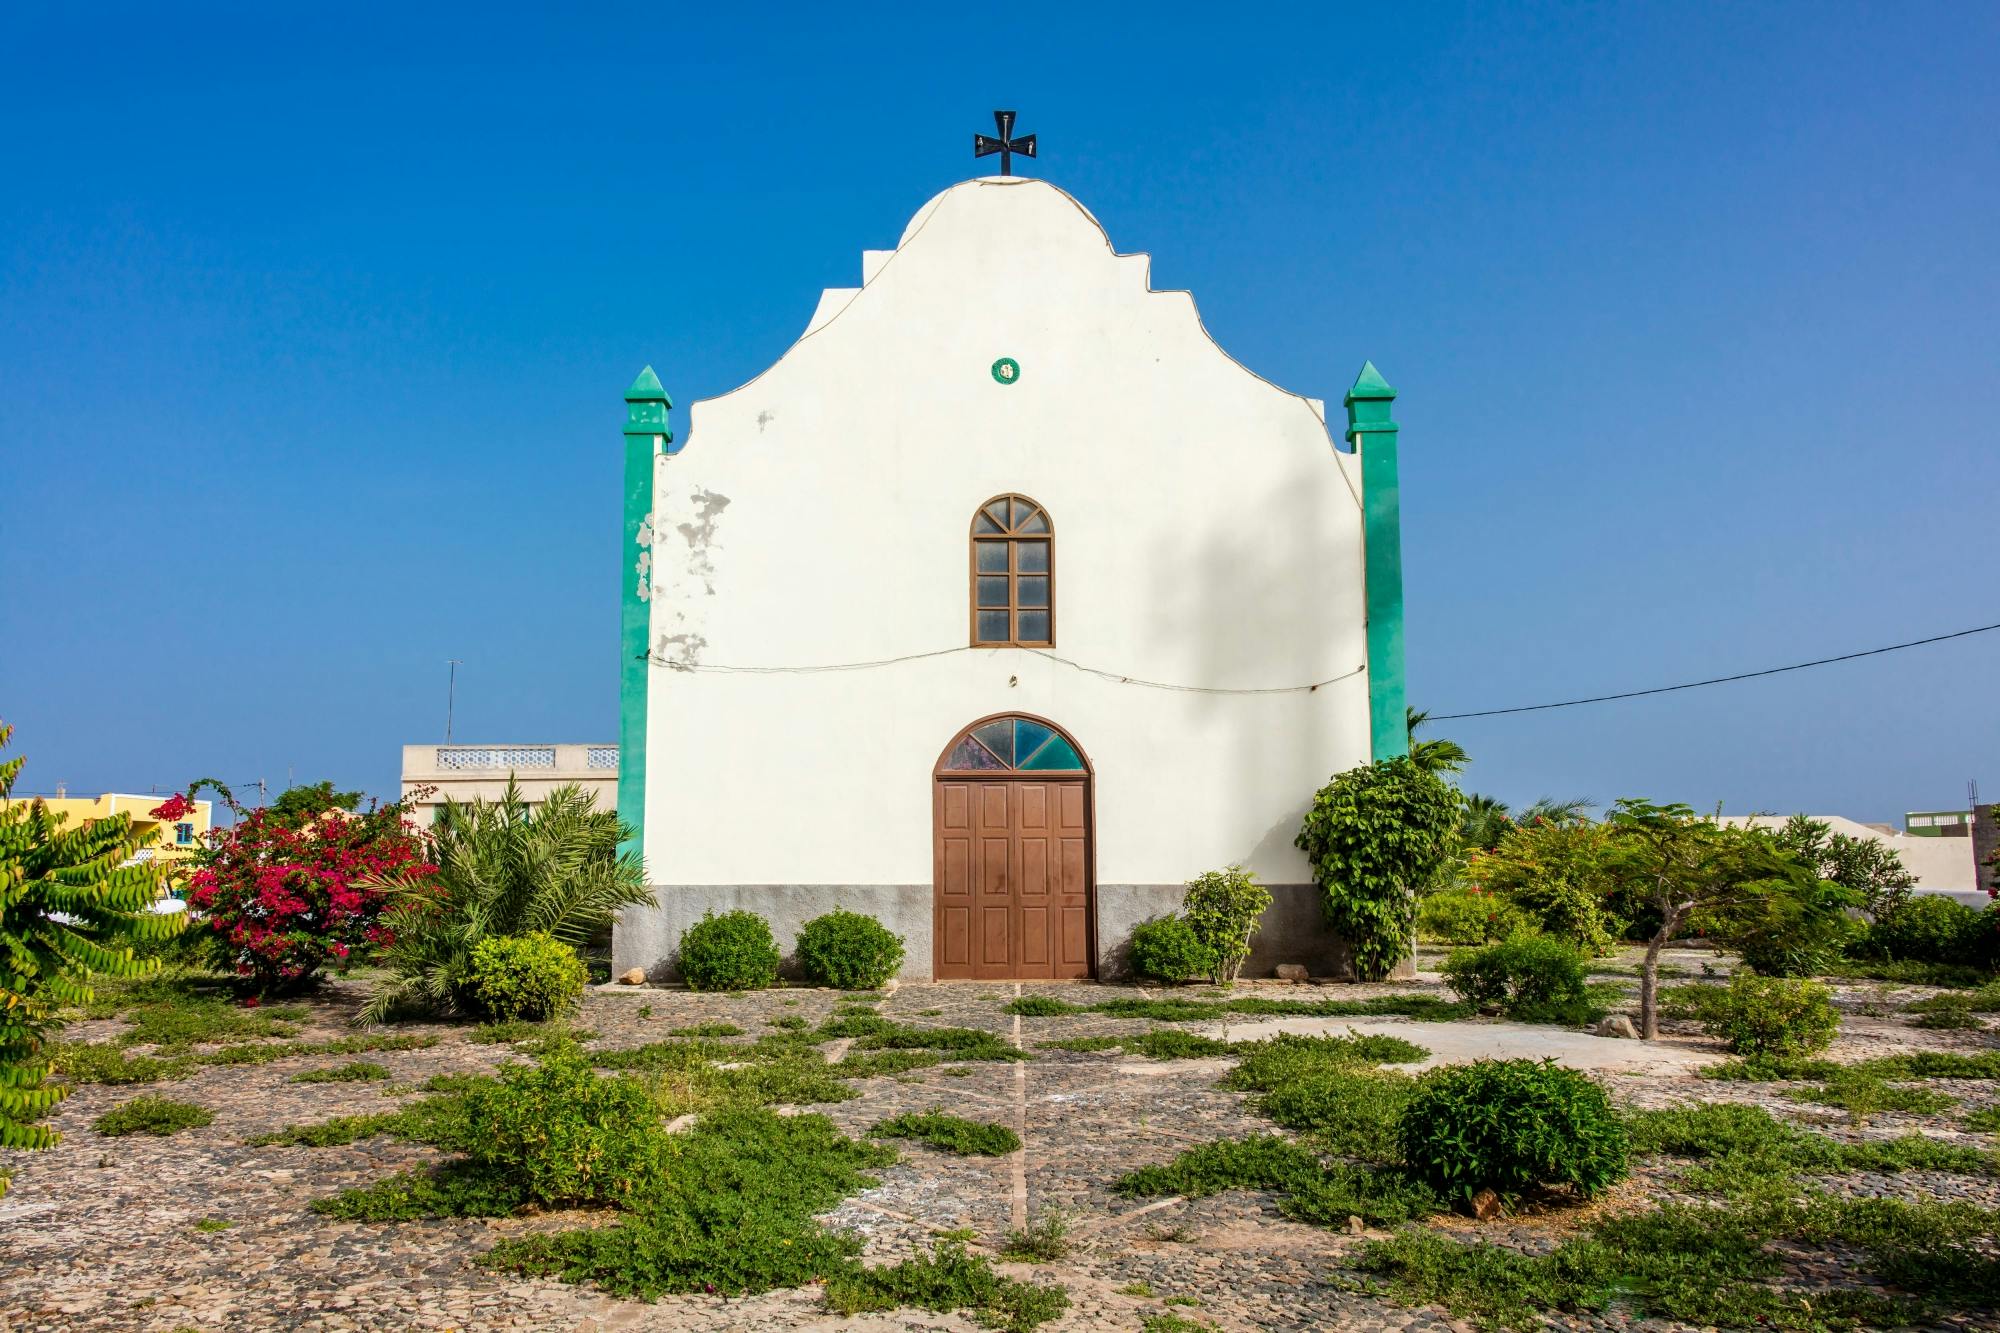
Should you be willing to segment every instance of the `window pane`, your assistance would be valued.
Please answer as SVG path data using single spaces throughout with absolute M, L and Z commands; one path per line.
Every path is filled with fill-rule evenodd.
M 1019 531 L 1026 533 L 1048 533 L 1049 527 L 1045 514 L 1038 510 L 1028 514 L 1019 513 L 1021 507 L 1017 501 L 1017 517 L 1016 526 Z
M 1005 499 L 989 504 L 983 512 L 990 516 L 997 525 L 1003 529 L 1008 528 L 1008 503 Z
M 985 511 L 981 511 L 976 518 L 974 531 L 981 534 L 998 533 L 1002 531 L 1001 526 L 994 521 Z
M 1024 500 L 1016 498 L 1012 502 L 1011 528 L 1018 529 L 1034 511 L 1034 506 Z
M 977 620 L 977 631 L 978 641 L 982 643 L 1003 643 L 1008 641 L 1008 613 L 1004 611 L 980 611 Z
M 1008 569 L 1007 543 L 1003 541 L 980 541 L 975 543 L 976 567 L 980 573 L 1006 573 Z
M 1050 728 L 1042 724 L 1027 720 L 1017 720 L 1016 725 L 1016 759 L 1023 759 L 1036 753 L 1038 749 L 1053 733 Z
M 977 588 L 977 604 L 981 607 L 998 607 L 1003 608 L 1009 606 L 1008 593 L 1009 580 L 1004 577 L 980 577 L 976 580 Z
M 983 745 L 990 750 L 1005 764 L 1011 764 L 1014 757 L 1014 724 L 1010 719 L 987 723 L 975 729 L 972 735 Z
M 1019 598 L 1018 606 L 1040 608 L 1048 606 L 1049 578 L 1042 576 L 1029 576 L 1018 579 Z
M 1077 770 L 1083 767 L 1080 757 L 1071 745 L 1060 736 L 1055 736 L 1038 752 L 1028 759 L 1021 767 L 1030 770 Z
M 1018 571 L 1026 573 L 1047 573 L 1049 566 L 1049 546 L 1047 542 L 1034 541 L 1016 543 L 1016 559 Z
M 1017 617 L 1018 632 L 1017 639 L 1022 642 L 1045 643 L 1049 641 L 1049 613 L 1044 610 L 1020 612 Z
M 994 756 L 968 737 L 961 741 L 954 749 L 944 766 L 949 770 L 995 770 L 1007 767 Z

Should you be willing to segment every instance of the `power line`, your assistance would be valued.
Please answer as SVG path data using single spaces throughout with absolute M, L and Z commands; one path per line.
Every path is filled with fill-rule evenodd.
M 1788 665 L 1659 687 L 1532 705 L 1457 713 L 1431 715 L 1432 722 L 1506 715 L 1570 707 L 1674 692 L 1791 672 L 1893 652 L 1999 630 L 2000 622 L 1881 647 Z
M 647 653 L 648 660 L 654 665 L 682 672 L 728 674 L 810 674 L 866 670 L 974 651 L 970 646 L 961 645 L 933 651 L 875 660 L 813 665 L 781 666 L 748 666 L 699 663 Z M 1043 658 L 1114 683 L 1166 691 L 1226 695 L 1263 695 L 1313 692 L 1327 685 L 1363 674 L 1366 665 L 1315 682 L 1273 687 L 1220 687 L 1160 682 L 1088 666 L 1042 649 L 1024 649 Z

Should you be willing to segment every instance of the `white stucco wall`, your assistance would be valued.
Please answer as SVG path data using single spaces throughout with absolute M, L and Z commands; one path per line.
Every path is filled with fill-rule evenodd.
M 1096 768 L 1096 882 L 1175 885 L 1204 870 L 1239 861 L 1273 884 L 1310 878 L 1291 840 L 1317 786 L 1369 757 L 1359 465 L 1334 446 L 1318 404 L 1269 384 L 1233 361 L 1204 332 L 1189 294 L 1149 290 L 1145 256 L 1115 254 L 1099 224 L 1063 191 L 1040 181 L 984 179 L 948 189 L 917 214 L 895 252 L 870 254 L 865 286 L 823 297 L 810 330 L 769 371 L 728 395 L 692 404 L 684 446 L 657 464 L 651 590 L 654 653 L 694 669 L 651 672 L 645 857 L 661 885 L 929 885 L 932 877 L 932 770 L 945 744 L 973 719 L 1009 710 L 1044 715 L 1075 735 Z M 1055 523 L 1056 654 L 1089 669 L 1174 685 L 1256 689 L 1345 677 L 1312 693 L 1235 695 L 1144 689 L 1019 649 L 968 649 L 968 530 L 981 502 L 1010 491 L 1039 500 Z M 854 663 L 940 653 L 864 671 L 727 672 Z M 995 383 L 990 368 L 1002 356 L 1021 363 L 1018 383 Z

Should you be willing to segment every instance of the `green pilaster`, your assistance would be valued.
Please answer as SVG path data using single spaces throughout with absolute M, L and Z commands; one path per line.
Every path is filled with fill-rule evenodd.
M 625 393 L 628 415 L 625 427 L 624 507 L 621 552 L 622 577 L 619 760 L 617 810 L 621 821 L 632 830 L 632 836 L 619 849 L 643 855 L 644 834 L 648 689 L 650 673 L 650 622 L 655 459 L 672 439 L 669 416 L 672 403 L 651 367 L 647 366 Z
M 1365 587 L 1367 626 L 1367 653 L 1372 757 L 1376 761 L 1409 754 L 1406 708 L 1403 587 L 1401 559 L 1397 426 L 1390 418 L 1390 404 L 1397 393 L 1368 361 L 1343 399 L 1349 420 L 1346 436 L 1361 456 L 1365 523 Z

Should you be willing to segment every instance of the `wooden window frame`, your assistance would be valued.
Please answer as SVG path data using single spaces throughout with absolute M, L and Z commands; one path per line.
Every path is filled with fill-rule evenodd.
M 969 643 L 974 649 L 1049 648 L 1055 647 L 1056 597 L 1054 522 L 1045 506 L 1020 493 L 1001 493 L 978 505 L 969 526 L 968 563 Z M 1007 570 L 987 572 L 982 577 L 1008 579 L 1007 606 L 982 607 L 979 599 L 979 542 L 1003 542 L 1007 550 Z M 1046 639 L 1029 641 L 1019 638 L 1019 616 L 1025 610 L 1047 612 L 1049 631 Z M 1048 593 L 1046 607 L 1025 607 L 1020 604 L 1019 585 L 1022 577 L 1046 577 Z M 1008 637 L 1004 640 L 982 640 L 979 634 L 980 611 L 1004 611 L 1008 618 Z M 1021 571 L 1019 553 L 1026 543 L 1040 543 L 1047 551 L 1045 571 Z M 1043 531 L 1024 532 L 1013 521 L 1013 502 L 1028 506 L 1032 514 L 1039 514 L 1045 526 Z M 989 509 L 998 502 L 1007 502 L 1008 521 L 1000 532 L 979 532 L 980 517 L 992 518 Z

